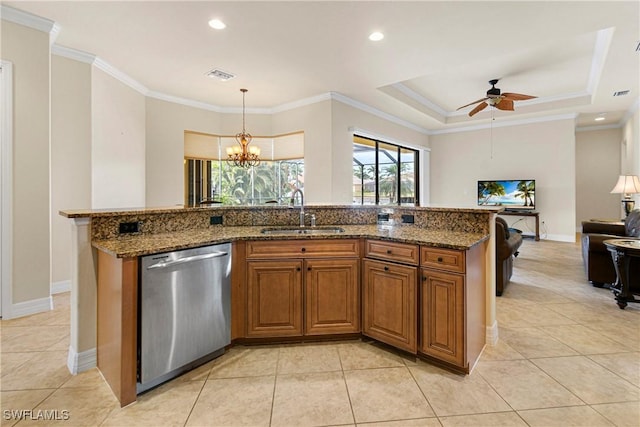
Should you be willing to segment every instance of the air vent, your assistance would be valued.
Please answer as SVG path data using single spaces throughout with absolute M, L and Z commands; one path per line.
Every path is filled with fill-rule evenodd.
M 630 92 L 630 90 L 625 90 L 621 91 L 618 91 L 614 92 L 613 96 L 615 97 L 620 96 L 624 96 L 629 94 Z
M 207 76 L 212 78 L 216 78 L 225 81 L 229 80 L 235 77 L 236 76 L 232 74 L 218 69 L 214 69 L 206 73 Z

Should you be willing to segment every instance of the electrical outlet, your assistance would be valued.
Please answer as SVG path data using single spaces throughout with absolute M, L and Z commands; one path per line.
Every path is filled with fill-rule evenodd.
M 132 233 L 136 233 L 140 232 L 140 228 L 141 222 L 123 222 L 119 224 L 119 233 L 122 234 Z
M 379 222 L 388 222 L 390 218 L 390 215 L 387 213 L 379 213 L 377 216 L 378 223 Z
M 211 216 L 210 219 L 210 225 L 219 225 L 223 224 L 223 217 L 221 216 Z
M 402 223 L 411 223 L 411 224 L 415 223 L 414 219 L 414 215 L 408 214 L 402 214 L 401 217 Z

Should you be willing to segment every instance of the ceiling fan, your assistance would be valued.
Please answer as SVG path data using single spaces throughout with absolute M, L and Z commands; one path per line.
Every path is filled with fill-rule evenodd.
M 500 79 L 493 79 L 488 82 L 493 86 L 486 93 L 486 97 L 460 107 L 457 110 L 479 103 L 481 104 L 478 105 L 469 112 L 470 117 L 483 110 L 489 105 L 491 105 L 501 110 L 510 111 L 514 111 L 514 101 L 526 100 L 536 98 L 536 96 L 527 95 L 515 93 L 501 93 L 500 89 L 495 87 L 499 80 Z

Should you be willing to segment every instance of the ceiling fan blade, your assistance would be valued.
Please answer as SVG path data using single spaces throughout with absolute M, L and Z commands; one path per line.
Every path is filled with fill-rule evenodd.
M 489 105 L 485 102 L 483 102 L 477 106 L 472 110 L 470 111 L 468 115 L 471 117 L 472 116 L 486 108 Z
M 510 99 L 505 98 L 501 98 L 496 104 L 493 105 L 498 109 L 508 111 L 514 111 L 514 101 Z
M 536 96 L 514 93 L 503 93 L 502 96 L 503 98 L 508 99 L 515 101 L 525 100 L 537 98 Z
M 486 97 L 481 99 L 480 99 L 465 105 L 458 108 L 457 109 L 456 111 L 464 108 L 475 104 L 486 100 L 489 99 Z

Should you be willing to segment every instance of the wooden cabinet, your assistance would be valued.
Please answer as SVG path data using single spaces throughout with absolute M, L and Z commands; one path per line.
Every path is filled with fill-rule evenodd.
M 247 261 L 247 276 L 249 285 L 247 289 L 247 337 L 297 336 L 302 335 L 302 260 L 289 260 L 271 261 Z
M 273 337 L 351 333 L 360 333 L 359 252 L 360 245 L 356 239 L 253 241 L 247 243 L 247 337 Z
M 421 248 L 420 322 L 420 336 L 418 352 L 422 354 L 444 363 L 453 368 L 468 373 L 477 360 L 484 346 L 485 319 L 484 254 L 484 245 L 477 245 L 467 251 L 426 247 Z
M 405 265 L 394 262 L 384 261 L 382 259 L 398 260 L 417 264 L 418 246 L 389 242 L 368 240 L 365 244 L 365 253 L 367 257 L 363 261 L 363 334 L 393 346 L 415 354 L 417 347 L 417 299 L 416 295 L 417 267 L 412 265 Z M 368 257 L 382 258 L 373 260 Z
M 358 259 L 309 259 L 304 261 L 305 275 L 305 335 L 337 334 L 342 333 L 355 333 L 360 332 L 360 304 Z
M 434 271 L 424 268 L 420 270 L 422 274 L 421 295 L 421 335 L 420 352 L 457 365 L 463 365 L 464 343 L 464 279 L 463 275 Z

